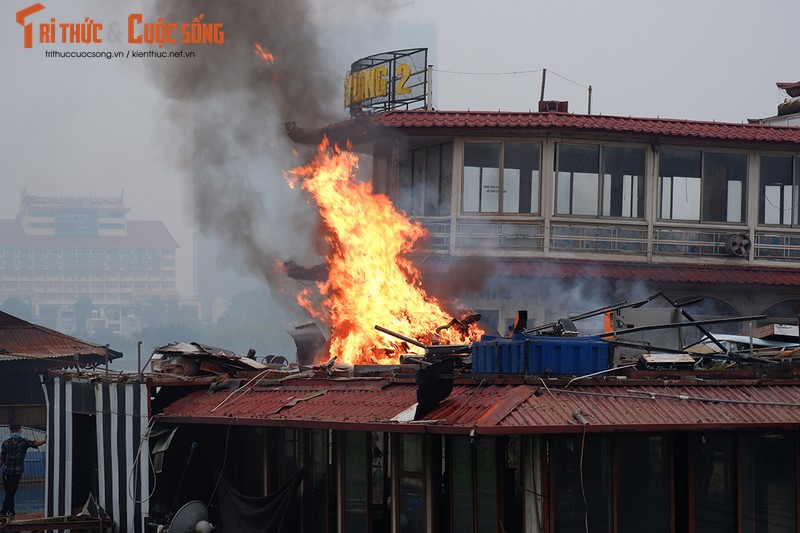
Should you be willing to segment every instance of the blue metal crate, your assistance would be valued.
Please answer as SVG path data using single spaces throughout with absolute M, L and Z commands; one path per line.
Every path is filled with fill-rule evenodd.
M 478 373 L 537 374 L 566 375 L 585 375 L 610 368 L 611 357 L 609 345 L 596 336 L 578 337 L 558 337 L 515 335 L 510 339 L 496 336 L 484 335 L 480 341 L 472 345 L 472 372 Z
M 521 374 L 525 373 L 525 341 L 493 337 L 494 340 L 483 340 L 472 345 L 472 370 L 476 373 L 508 373 Z
M 596 337 L 529 337 L 527 343 L 527 372 L 533 374 L 574 375 L 582 375 L 589 374 L 610 368 L 610 351 L 608 343 L 601 341 Z

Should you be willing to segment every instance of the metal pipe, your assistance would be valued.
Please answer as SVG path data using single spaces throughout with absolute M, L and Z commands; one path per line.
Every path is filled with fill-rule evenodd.
M 140 339 L 137 343 L 137 361 L 138 375 L 139 383 L 142 383 L 143 379 L 143 369 L 141 363 L 141 352 L 142 342 Z
M 542 72 L 541 88 L 540 97 L 540 101 L 544 101 L 545 90 L 545 86 L 547 69 L 543 67 Z
M 638 307 L 653 300 L 661 294 L 657 293 L 648 298 L 635 302 L 627 302 L 627 301 L 586 312 L 581 314 L 568 317 L 567 318 L 572 321 L 580 320 L 608 312 L 631 307 Z M 525 333 L 535 332 L 556 326 L 556 322 L 551 322 L 551 323 L 525 330 Z
M 427 65 L 426 88 L 426 109 L 430 111 L 433 110 L 432 92 L 433 92 L 432 86 L 433 76 L 433 65 Z
M 400 339 L 413 345 L 424 349 L 428 349 L 428 346 L 416 340 L 385 328 L 375 324 L 374 328 L 377 330 Z
M 711 340 L 718 348 L 724 352 L 728 351 L 724 345 L 719 341 L 707 330 L 700 325 L 700 322 L 696 322 L 692 316 L 682 308 L 677 305 L 678 304 L 662 293 L 659 294 L 673 307 L 680 310 L 681 314 L 692 323 L 686 325 L 694 325 L 697 329 Z M 745 317 L 742 321 L 747 319 Z M 761 317 L 765 319 L 765 316 Z
M 623 369 L 631 368 L 635 368 L 637 364 L 630 364 L 617 367 L 614 367 L 596 372 L 572 378 L 565 386 L 564 389 L 568 388 L 571 383 L 578 380 L 589 378 Z
M 719 319 L 713 319 L 701 321 L 675 323 L 646 326 L 630 328 L 614 332 L 599 333 L 598 337 L 607 337 L 617 335 L 623 335 L 636 332 L 660 329 L 666 329 L 678 327 L 694 326 L 699 328 L 699 326 L 725 323 L 740 322 L 751 320 L 759 320 L 767 318 L 767 315 L 755 315 L 749 316 Z
M 588 87 L 588 110 L 587 114 L 591 116 L 592 98 L 592 87 L 590 84 Z

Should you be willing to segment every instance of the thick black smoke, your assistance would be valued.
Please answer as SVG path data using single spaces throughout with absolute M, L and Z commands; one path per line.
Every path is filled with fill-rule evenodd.
M 189 206 L 200 232 L 221 239 L 227 249 L 225 260 L 265 280 L 274 288 L 278 279 L 276 263 L 313 252 L 317 221 L 315 212 L 298 192 L 289 190 L 281 171 L 303 163 L 293 156 L 284 132 L 285 121 L 318 127 L 334 120 L 340 98 L 342 74 L 332 70 L 333 61 L 319 39 L 320 29 L 315 26 L 309 3 L 303 0 L 258 2 L 242 0 L 207 1 L 157 0 L 144 15 L 145 22 L 161 17 L 166 22 L 191 23 L 195 18 L 206 24 L 222 24 L 224 43 L 183 45 L 183 50 L 194 53 L 196 57 L 150 60 L 154 82 L 170 103 L 166 113 L 168 125 L 164 129 L 164 149 L 177 159 L 187 180 Z M 256 42 L 274 54 L 274 64 L 265 61 L 255 53 Z

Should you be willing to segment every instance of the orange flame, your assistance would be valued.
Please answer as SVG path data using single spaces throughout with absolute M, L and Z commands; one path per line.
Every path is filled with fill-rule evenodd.
M 266 62 L 271 64 L 275 62 L 275 59 L 272 53 L 260 44 L 256 42 L 254 44 L 254 48 L 255 54 Z
M 329 324 L 331 328 L 330 355 L 345 363 L 384 363 L 397 362 L 387 355 L 402 353 L 409 348 L 373 328 L 378 325 L 429 345 L 436 340 L 442 343 L 462 343 L 471 342 L 455 329 L 447 329 L 436 335 L 436 328 L 450 322 L 451 318 L 433 297 L 428 296 L 422 288 L 418 269 L 406 256 L 426 230 L 395 209 L 388 197 L 373 193 L 371 184 L 354 180 L 359 158 L 352 152 L 333 147 L 324 139 L 314 160 L 307 165 L 290 171 L 286 178 L 313 194 L 326 228 L 326 239 L 330 250 L 325 260 L 329 270 L 328 280 L 317 284 L 323 304 L 314 306 L 312 290 L 307 289 L 298 296 L 298 302 L 316 317 Z M 469 337 L 475 337 L 483 332 L 473 323 L 469 331 Z

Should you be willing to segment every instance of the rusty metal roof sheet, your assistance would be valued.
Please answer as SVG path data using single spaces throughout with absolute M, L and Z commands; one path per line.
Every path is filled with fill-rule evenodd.
M 196 392 L 165 408 L 163 417 L 173 422 L 253 425 L 410 432 L 467 433 L 474 429 L 477 433 L 493 434 L 639 431 L 643 432 L 757 428 L 800 427 L 800 382 L 764 385 L 751 383 L 698 384 L 629 384 L 623 381 L 613 384 L 586 384 L 565 388 L 526 384 L 492 385 L 455 385 L 452 393 L 421 421 L 401 421 L 398 417 L 416 403 L 416 385 L 376 381 L 359 384 L 356 379 L 344 387 L 332 380 L 329 384 L 318 382 L 312 387 L 288 386 L 262 390 L 250 388 L 239 391 Z
M 35 359 L 71 358 L 76 355 L 105 357 L 105 346 L 92 343 L 25 321 L 0 311 L 0 361 Z M 109 350 L 109 359 L 115 359 L 123 355 L 113 350 Z

